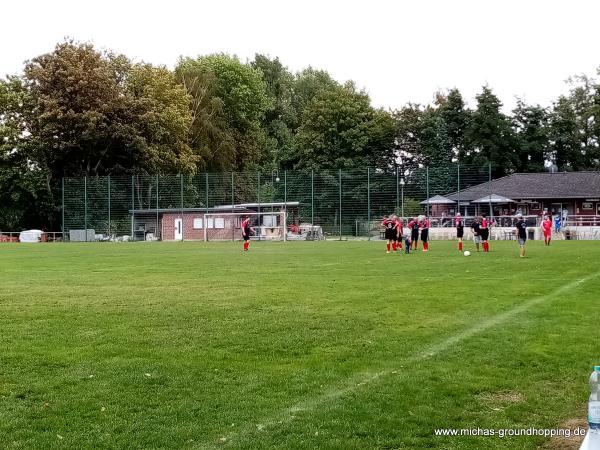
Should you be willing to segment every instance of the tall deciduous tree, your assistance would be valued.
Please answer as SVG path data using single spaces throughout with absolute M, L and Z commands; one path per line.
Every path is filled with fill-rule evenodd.
M 25 77 L 28 88 L 35 101 L 36 118 L 28 124 L 29 131 L 42 150 L 40 161 L 48 167 L 55 180 L 64 175 L 92 175 L 128 172 L 189 171 L 194 170 L 193 157 L 186 142 L 190 118 L 187 95 L 166 69 L 141 65 L 133 67 L 125 57 L 96 51 L 91 44 L 79 44 L 69 41 L 57 45 L 53 52 L 36 57 L 25 66 Z
M 362 167 L 385 161 L 387 155 L 393 155 L 394 123 L 387 113 L 374 110 L 366 93 L 359 91 L 350 83 L 344 86 L 322 91 L 308 104 L 303 114 L 302 123 L 298 130 L 297 141 L 298 146 L 296 168 L 343 168 Z
M 244 169 L 258 164 L 261 160 L 265 137 L 261 125 L 261 121 L 270 104 L 265 84 L 259 71 L 248 65 L 242 64 L 237 58 L 222 54 L 201 57 L 197 59 L 182 59 L 179 64 L 179 70 L 189 71 L 194 70 L 208 74 L 214 79 L 214 93 L 222 103 L 224 117 L 235 141 L 234 169 Z
M 509 120 L 501 111 L 502 104 L 496 96 L 488 86 L 484 86 L 482 92 L 476 96 L 477 102 L 477 107 L 473 113 L 469 124 L 465 132 L 466 141 L 472 150 L 467 155 L 467 160 L 475 164 L 484 164 L 491 163 L 493 176 L 498 177 L 508 173 L 514 169 L 514 150 L 515 140 Z

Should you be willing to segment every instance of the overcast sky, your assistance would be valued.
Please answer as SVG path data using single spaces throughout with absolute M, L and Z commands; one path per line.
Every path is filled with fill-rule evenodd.
M 173 67 L 179 55 L 194 56 L 216 52 L 236 53 L 244 62 L 258 52 L 277 57 L 294 72 L 309 65 L 327 70 L 339 81 L 352 79 L 367 90 L 376 106 L 396 108 L 410 101 L 421 103 L 431 102 L 435 90 L 458 87 L 471 105 L 483 84 L 488 83 L 508 108 L 514 107 L 516 95 L 529 102 L 547 105 L 566 89 L 564 79 L 579 72 L 594 76 L 600 63 L 599 36 L 600 0 L 414 0 L 410 1 L 298 0 L 294 2 L 283 0 L 144 1 L 122 0 L 28 0 L 3 2 L 0 32 L 0 74 L 21 72 L 24 60 L 52 50 L 53 46 L 67 36 L 126 54 L 135 59 Z

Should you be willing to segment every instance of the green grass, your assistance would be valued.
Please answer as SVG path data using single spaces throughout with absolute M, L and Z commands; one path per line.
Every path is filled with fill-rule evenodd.
M 556 242 L 548 249 L 538 242 L 528 242 L 528 257 L 520 260 L 515 242 L 492 242 L 492 253 L 461 257 L 453 242 L 433 242 L 429 254 L 386 255 L 382 242 L 327 242 L 253 243 L 250 253 L 243 254 L 239 243 L 186 243 L 1 245 L 0 250 L 0 449 L 119 448 L 137 449 L 266 448 L 536 449 L 544 438 L 435 437 L 434 428 L 554 428 L 571 418 L 586 417 L 587 380 L 593 363 L 599 363 L 600 321 L 600 242 Z

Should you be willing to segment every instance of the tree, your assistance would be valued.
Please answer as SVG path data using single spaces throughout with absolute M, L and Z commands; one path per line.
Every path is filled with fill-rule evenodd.
M 477 102 L 477 108 L 472 114 L 469 124 L 465 132 L 466 143 L 472 150 L 467 152 L 465 159 L 470 163 L 483 165 L 489 163 L 491 164 L 493 177 L 503 176 L 510 172 L 514 169 L 514 149 L 515 141 L 509 120 L 500 110 L 502 105 L 500 101 L 488 86 L 484 86 L 482 92 L 476 96 Z
M 179 71 L 192 71 L 209 74 L 214 83 L 214 93 L 222 103 L 222 112 L 235 143 L 234 169 L 244 169 L 260 163 L 265 137 L 261 127 L 261 121 L 270 104 L 265 85 L 260 72 L 248 65 L 242 64 L 237 58 L 222 54 L 201 57 L 195 60 L 190 58 L 182 59 L 177 66 Z
M 26 126 L 28 117 L 32 110 L 32 100 L 20 78 L 13 76 L 0 81 L 0 229 L 17 231 L 24 227 L 44 228 L 53 226 L 53 206 L 51 202 L 51 193 L 45 168 L 32 161 L 31 157 L 34 151 Z
M 516 139 L 516 159 L 515 157 L 516 170 L 520 172 L 538 172 L 544 170 L 545 162 L 550 156 L 549 139 L 548 115 L 547 110 L 538 105 L 525 105 L 523 101 L 519 100 L 516 107 L 513 111 L 512 121 Z
M 451 89 L 446 96 L 438 96 L 437 101 L 439 113 L 445 124 L 446 133 L 454 155 L 460 161 L 466 154 L 468 150 L 465 140 L 465 133 L 469 123 L 471 113 L 466 107 L 459 89 Z
M 176 79 L 184 88 L 189 95 L 191 117 L 189 143 L 196 158 L 197 169 L 208 171 L 229 171 L 235 167 L 236 153 L 236 144 L 233 130 L 229 127 L 225 114 L 223 100 L 216 95 L 216 80 L 213 74 L 201 68 L 198 64 L 191 60 L 187 60 L 179 63 L 175 70 Z
M 598 113 L 600 109 L 597 98 L 599 88 L 596 84 L 595 80 L 585 75 L 579 75 L 569 79 L 568 84 L 570 85 L 569 100 L 574 113 L 578 132 L 578 137 L 583 168 L 591 169 L 594 168 L 600 168 L 600 136 L 597 134 L 600 121 L 598 118 Z
M 270 106 L 264 114 L 261 124 L 266 133 L 266 146 L 263 157 L 263 165 L 270 169 L 278 167 L 286 168 L 284 162 L 290 159 L 294 148 L 294 128 L 298 121 L 296 112 L 292 104 L 294 91 L 294 77 L 288 69 L 282 65 L 278 58 L 271 59 L 264 55 L 256 54 L 251 66 L 261 72 L 270 100 Z
M 322 91 L 308 104 L 303 114 L 302 123 L 298 130 L 297 139 L 297 158 L 295 162 L 295 168 L 343 168 L 362 167 L 391 159 L 393 154 L 393 122 L 387 113 L 375 110 L 371 107 L 369 97 L 363 91 L 357 91 L 353 84 L 349 83 L 335 89 Z
M 155 67 L 149 64 L 137 64 L 130 69 L 126 77 L 125 92 L 133 98 L 131 102 L 135 113 L 135 127 L 140 139 L 141 151 L 144 157 L 137 167 L 149 173 L 182 172 L 189 173 L 195 171 L 198 160 L 197 156 L 193 154 L 188 142 L 192 121 L 192 114 L 190 108 L 191 99 L 184 88 L 177 82 L 173 73 L 164 67 Z

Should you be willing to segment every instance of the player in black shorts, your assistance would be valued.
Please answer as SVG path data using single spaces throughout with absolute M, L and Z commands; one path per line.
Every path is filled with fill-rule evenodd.
M 525 257 L 525 245 L 527 238 L 527 224 L 523 218 L 522 214 L 518 213 L 517 216 L 518 222 L 517 220 L 515 234 L 517 235 L 518 241 L 520 248 L 520 256 L 521 258 Z
M 250 238 L 251 229 L 250 224 L 250 218 L 247 216 L 245 216 L 241 224 L 242 237 L 244 242 L 243 247 L 243 251 L 248 251 L 249 248 Z
M 418 243 L 419 237 L 419 226 L 420 228 L 419 222 L 417 218 L 412 218 L 409 222 L 408 227 L 410 231 L 411 235 L 411 242 L 412 248 L 413 250 L 417 250 Z
M 397 220 L 395 214 L 390 217 L 385 216 L 383 220 L 380 225 L 383 226 L 385 235 L 387 252 L 385 252 L 389 254 L 392 247 L 393 247 L 394 253 L 397 249 L 397 243 L 396 245 L 397 236 Z
M 488 242 L 489 236 L 489 222 L 485 213 L 482 213 L 481 219 L 480 222 L 480 232 L 483 250 L 485 253 L 489 252 L 489 246 Z
M 464 222 L 462 218 L 460 213 L 457 213 L 456 216 L 455 220 L 455 224 L 458 241 L 458 250 L 461 251 L 463 250 L 463 242 L 462 242 L 464 234 Z
M 477 252 L 479 252 L 479 246 L 481 242 L 480 228 L 479 219 L 478 217 L 474 217 L 471 225 L 471 229 L 473 233 L 473 237 L 475 245 L 476 245 Z

